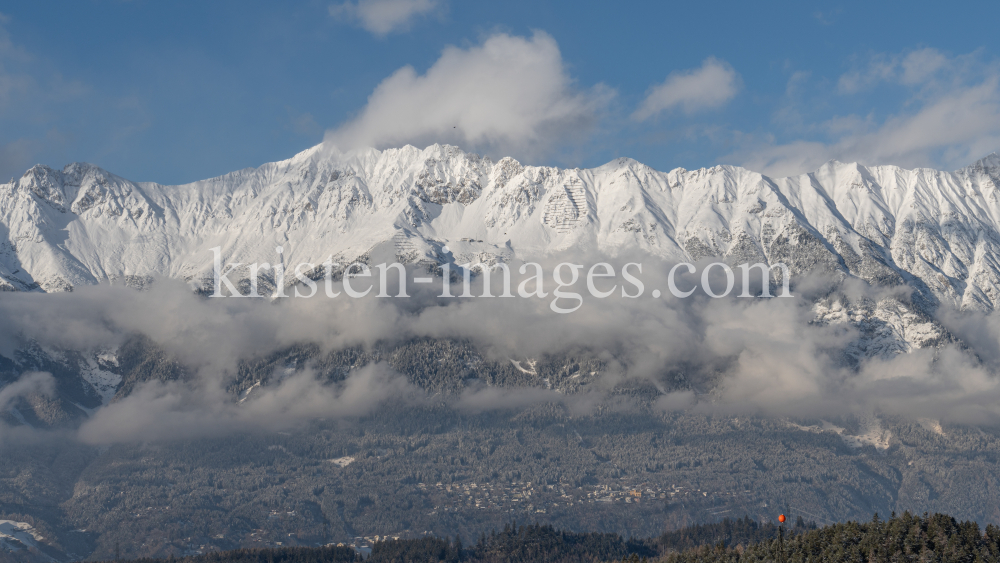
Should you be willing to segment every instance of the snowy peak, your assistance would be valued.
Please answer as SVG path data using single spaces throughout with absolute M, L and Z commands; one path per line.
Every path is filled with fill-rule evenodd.
M 977 161 L 973 164 L 963 170 L 991 171 L 1000 169 L 1000 155 L 994 152 Z
M 115 176 L 100 168 L 86 163 L 73 163 L 58 171 L 43 165 L 37 165 L 26 172 L 13 186 L 13 195 L 32 195 L 40 203 L 60 213 L 81 216 L 88 214 L 98 216 L 105 213 L 113 217 L 125 216 L 137 219 L 150 210 L 147 203 L 135 184 L 119 177 Z

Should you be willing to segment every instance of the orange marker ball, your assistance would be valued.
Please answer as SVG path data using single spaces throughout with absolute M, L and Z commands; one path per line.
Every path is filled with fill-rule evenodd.
M 784 514 L 780 514 L 778 520 L 780 521 L 778 522 L 784 523 L 786 519 L 785 515 Z

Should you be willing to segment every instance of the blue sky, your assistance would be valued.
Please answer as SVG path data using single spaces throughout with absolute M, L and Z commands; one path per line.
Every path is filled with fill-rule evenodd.
M 957 168 L 1000 148 L 1000 52 L 995 27 L 1000 11 L 995 3 L 865 2 L 672 3 L 662 2 L 458 2 L 454 0 L 362 0 L 300 3 L 82 1 L 0 3 L 0 177 L 18 176 L 35 162 L 57 167 L 75 161 L 91 162 L 132 180 L 180 184 L 288 157 L 325 139 L 343 148 L 448 142 L 496 157 L 509 154 L 526 163 L 589 167 L 626 155 L 662 170 L 734 163 L 776 175 L 805 172 L 832 158 L 866 163 Z

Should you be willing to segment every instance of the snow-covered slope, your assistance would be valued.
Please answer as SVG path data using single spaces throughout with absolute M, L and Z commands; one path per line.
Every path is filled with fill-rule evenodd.
M 592 170 L 523 166 L 509 157 L 498 162 L 445 145 L 341 154 L 319 145 L 286 160 L 182 186 L 131 182 L 88 164 L 71 164 L 60 171 L 37 165 L 13 182 L 0 185 L 0 287 L 9 290 L 61 291 L 78 285 L 123 280 L 137 283 L 154 274 L 200 281 L 211 277 L 212 247 L 221 246 L 225 260 L 247 262 L 275 260 L 275 246 L 283 246 L 285 263 L 354 260 L 381 246 L 406 261 L 458 262 L 534 256 L 570 248 L 616 254 L 639 251 L 674 261 L 716 256 L 736 261 L 785 262 L 795 274 L 820 268 L 882 284 L 911 283 L 929 306 L 944 303 L 967 309 L 993 310 L 1000 303 L 1000 158 L 995 154 L 956 172 L 830 162 L 811 174 L 775 179 L 734 166 L 661 172 L 624 157 Z

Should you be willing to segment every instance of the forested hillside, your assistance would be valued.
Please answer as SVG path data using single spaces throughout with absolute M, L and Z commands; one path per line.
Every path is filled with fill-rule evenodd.
M 771 523 L 762 524 L 746 518 L 690 527 L 646 539 L 624 538 L 616 534 L 598 533 L 571 533 L 540 525 L 508 525 L 502 530 L 482 535 L 474 544 L 465 545 L 460 538 L 446 539 L 431 537 L 375 542 L 367 558 L 348 546 L 230 551 L 170 560 L 177 563 L 313 563 L 366 561 L 370 563 L 419 562 L 521 563 L 545 561 L 552 563 L 587 561 L 600 562 L 623 561 L 677 563 L 735 562 L 884 561 L 988 562 L 1000 560 L 1000 529 L 990 524 L 982 531 L 975 522 L 962 522 L 943 514 L 916 516 L 907 512 L 884 521 L 876 514 L 870 522 L 845 522 L 819 528 L 798 518 L 795 524 L 787 526 L 780 541 L 777 526 Z M 144 559 L 140 563 L 161 563 L 169 560 Z
M 779 550 L 779 543 L 773 539 L 751 545 L 705 545 L 678 553 L 667 554 L 659 560 L 671 563 L 744 562 L 785 561 L 789 563 L 812 561 L 875 561 L 879 562 L 900 561 L 981 562 L 1000 560 L 1000 528 L 989 524 L 983 532 L 975 522 L 959 522 L 949 516 L 941 514 L 918 516 L 905 513 L 886 520 L 880 520 L 877 515 L 868 523 L 849 522 L 832 525 L 787 538 Z
M 213 552 L 203 555 L 182 558 L 133 560 L 137 563 L 343 563 L 358 561 L 371 563 L 411 562 L 535 562 L 617 561 L 635 556 L 648 559 L 708 544 L 727 547 L 767 542 L 779 535 L 777 527 L 770 523 L 762 524 L 746 517 L 737 520 L 727 519 L 717 523 L 692 526 L 651 538 L 627 538 L 611 533 L 576 533 L 558 530 L 548 525 L 526 525 L 508 524 L 501 530 L 481 535 L 475 543 L 466 545 L 460 537 L 444 538 L 429 536 L 413 539 L 400 539 L 374 542 L 370 547 L 360 540 L 353 547 L 344 545 L 315 548 L 246 549 Z M 815 525 L 807 525 L 800 519 L 790 533 L 795 534 L 814 529 Z

